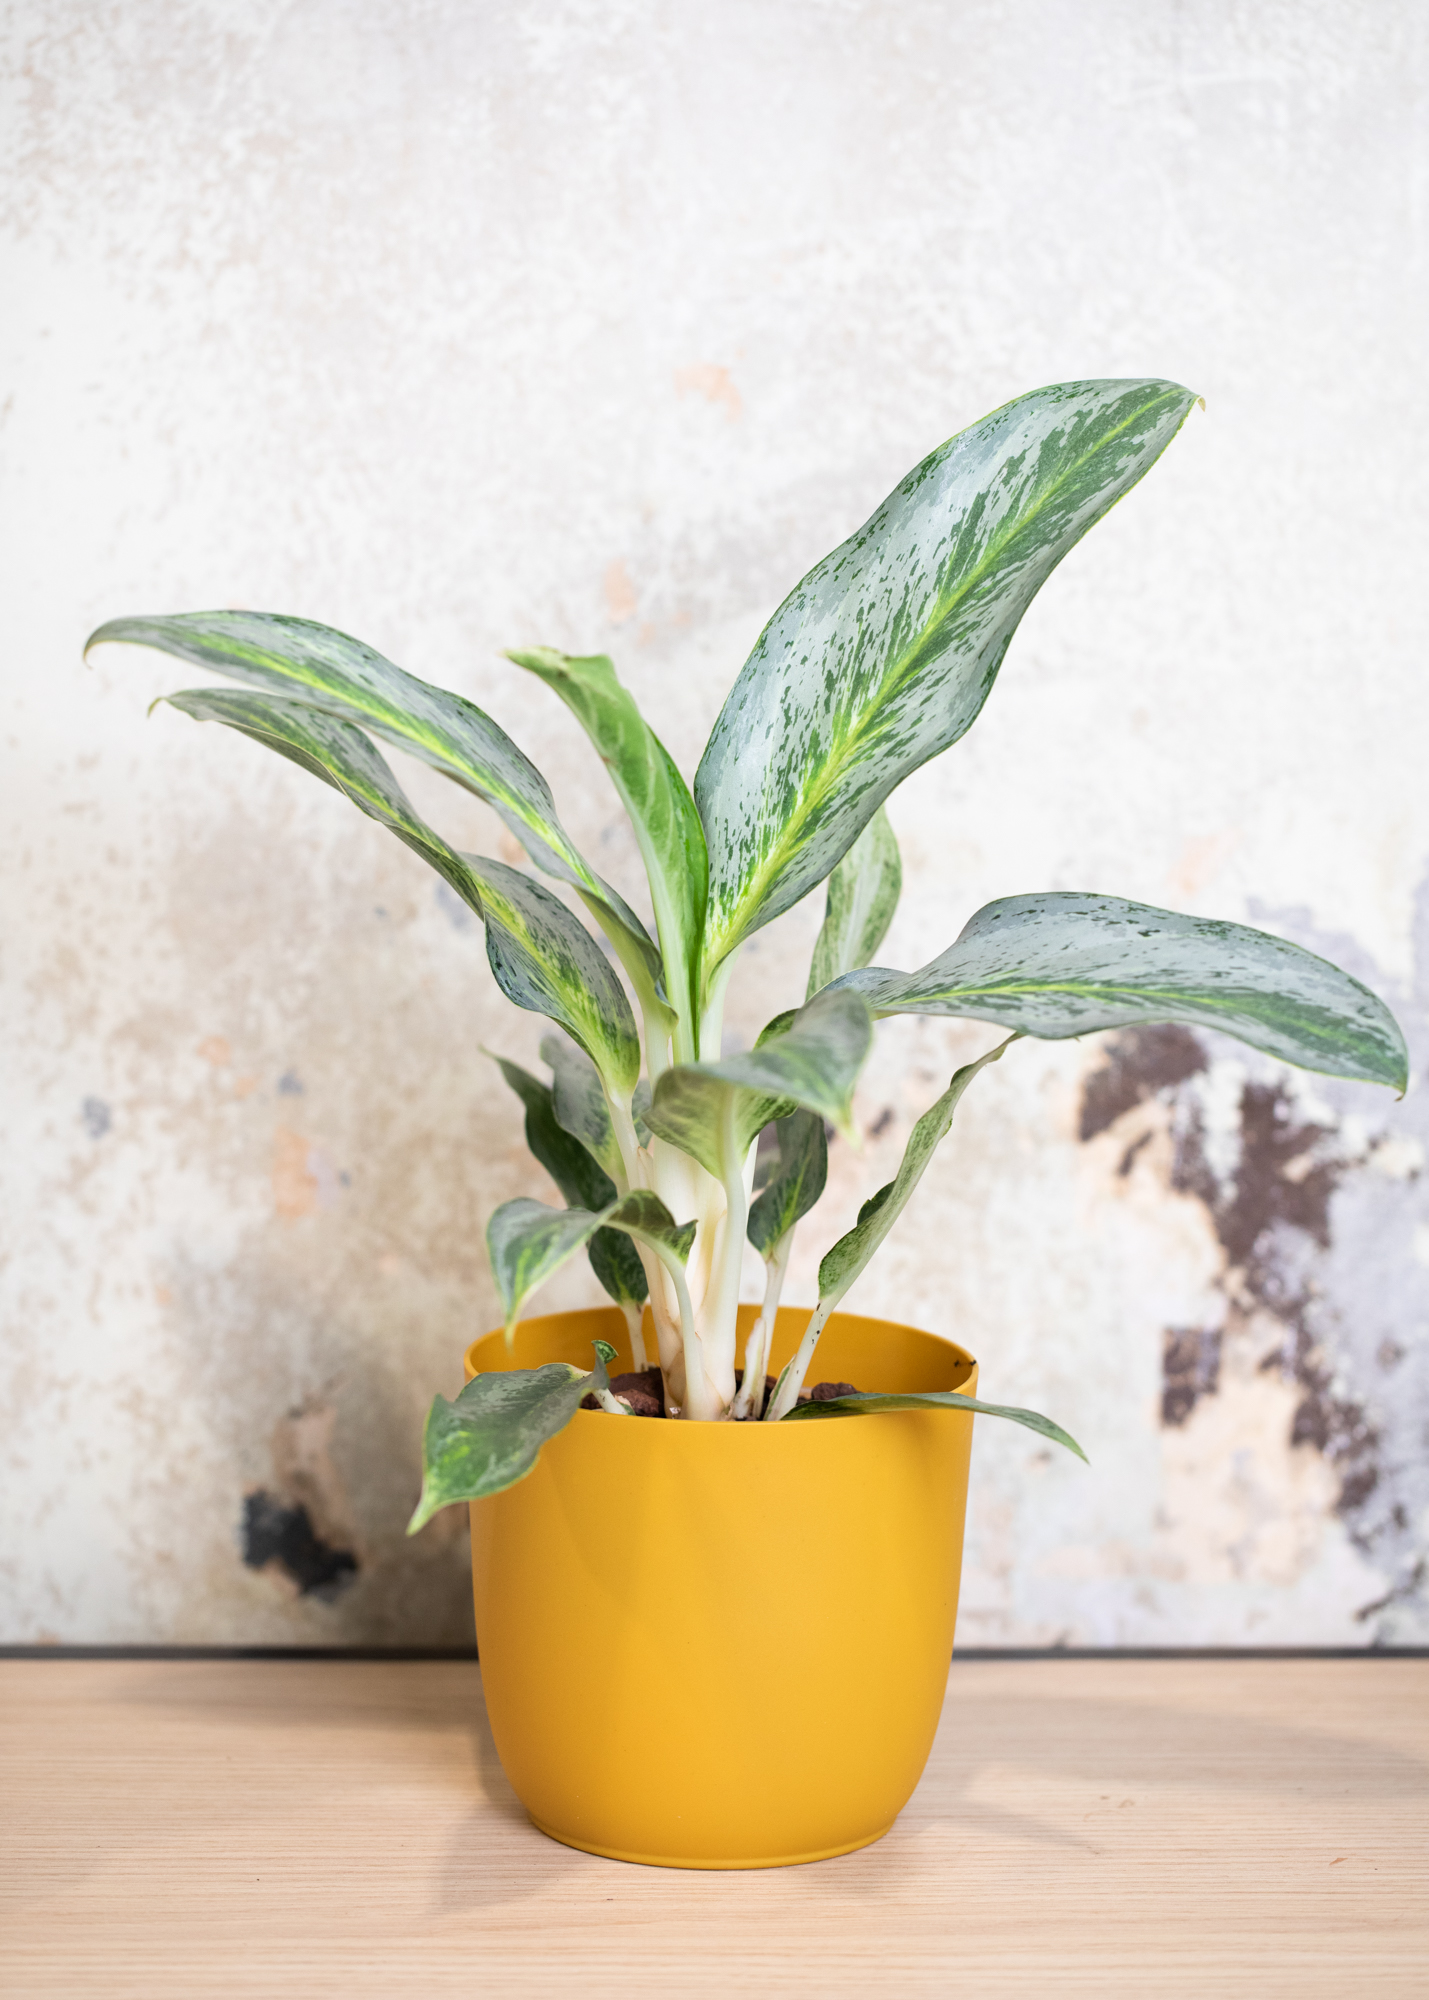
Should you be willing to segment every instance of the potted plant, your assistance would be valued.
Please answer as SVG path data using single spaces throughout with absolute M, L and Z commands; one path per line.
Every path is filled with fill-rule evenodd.
M 649 926 L 572 845 L 538 770 L 482 709 L 405 673 L 359 642 L 309 621 L 239 612 L 117 619 L 92 636 L 161 648 L 238 683 L 168 696 L 189 716 L 235 727 L 330 783 L 424 858 L 483 921 L 491 970 L 507 998 L 553 1022 L 541 1051 L 549 1081 L 497 1057 L 564 1206 L 516 1198 L 492 1215 L 487 1238 L 507 1324 L 472 1344 L 462 1393 L 432 1404 L 414 1532 L 442 1505 L 470 1502 L 477 1629 L 491 1726 L 504 1766 L 536 1823 L 570 1844 L 626 1858 L 703 1867 L 767 1865 L 843 1852 L 885 1832 L 918 1780 L 940 1713 L 953 1634 L 973 1412 L 1001 1415 L 1079 1449 L 1050 1419 L 975 1399 L 976 1363 L 949 1339 L 836 1311 L 903 1211 L 970 1082 L 1017 1040 L 1168 1021 L 1216 1029 L 1302 1067 L 1404 1089 L 1405 1043 L 1384 1004 L 1341 970 L 1274 936 L 1095 894 L 1015 895 L 976 911 L 956 941 L 909 974 L 873 966 L 901 888 L 899 856 L 883 803 L 902 779 L 968 731 L 988 696 L 1021 614 L 1056 563 L 1158 459 L 1196 399 L 1175 383 L 1073 382 L 1024 395 L 934 451 L 776 610 L 734 686 L 689 786 L 605 659 L 532 649 L 508 655 L 567 702 L 606 765 L 640 844 L 654 920 Z M 823 1257 L 814 1307 L 780 1305 L 793 1233 L 823 1192 L 829 1131 L 851 1134 L 852 1092 L 878 1020 L 900 1012 L 971 1018 L 1007 1031 L 916 1122 L 899 1170 Z M 745 939 L 824 883 L 828 901 L 803 996 L 738 1054 L 721 1049 L 724 996 Z M 418 817 L 373 740 L 395 743 L 489 803 L 565 900 L 523 870 L 456 851 Z M 584 1250 L 612 1306 L 521 1322 L 523 1305 L 547 1277 Z M 746 1240 L 768 1271 L 762 1308 L 738 1303 Z

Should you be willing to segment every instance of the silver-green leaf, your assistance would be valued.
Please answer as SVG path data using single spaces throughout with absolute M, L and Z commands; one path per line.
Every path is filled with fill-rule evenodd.
M 511 651 L 508 657 L 552 686 L 580 721 L 607 768 L 633 826 L 649 882 L 662 956 L 666 997 L 693 1034 L 696 1025 L 694 981 L 697 972 L 708 887 L 708 859 L 702 826 L 689 788 L 663 744 L 646 723 L 629 691 L 621 685 L 608 656 L 571 657 L 548 648 Z
M 968 730 L 986 700 L 1020 617 L 1054 567 L 1092 525 L 1144 475 L 1176 433 L 1195 399 L 1189 389 L 1160 380 L 1067 382 L 1024 395 L 944 444 L 910 472 L 868 522 L 802 580 L 769 621 L 718 718 L 693 785 L 709 847 L 711 870 L 706 975 L 751 931 L 782 913 L 830 873 L 896 784 Z
M 855 1226 L 830 1249 L 821 1262 L 818 1275 L 820 1323 L 866 1267 L 899 1218 L 937 1148 L 950 1129 L 958 1103 L 975 1076 L 984 1067 L 999 1058 L 1008 1044 L 1003 1043 L 980 1059 L 957 1070 L 947 1090 L 914 1125 L 895 1179 L 864 1203 Z
M 858 996 L 837 990 L 817 996 L 796 1013 L 771 1024 L 754 1049 L 713 1062 L 670 1067 L 658 1078 L 647 1118 L 651 1130 L 723 1179 L 738 1168 L 750 1144 L 766 1123 L 801 1107 L 815 1112 L 851 1136 L 853 1087 L 871 1043 L 871 1018 Z
M 620 1230 L 660 1254 L 686 1260 L 695 1232 L 695 1223 L 677 1225 L 660 1199 L 649 1190 L 636 1190 L 593 1212 L 573 1207 L 559 1210 L 523 1196 L 497 1207 L 487 1226 L 487 1243 L 492 1270 L 502 1301 L 507 1334 L 520 1316 L 524 1301 L 605 1228 Z
M 607 930 L 624 961 L 658 978 L 659 956 L 643 925 L 615 890 L 592 871 L 561 826 L 547 782 L 505 732 L 474 703 L 404 672 L 366 644 L 325 625 L 298 618 L 240 610 L 114 619 L 97 629 L 86 642 L 86 652 L 101 643 L 120 642 L 155 648 L 229 678 L 349 721 L 412 754 L 491 805 L 541 869 L 576 888 Z
M 586 1394 L 610 1393 L 603 1342 L 599 1344 L 594 1370 L 584 1373 L 569 1364 L 555 1363 L 536 1368 L 477 1374 L 453 1401 L 437 1395 L 428 1414 L 423 1441 L 424 1473 L 422 1492 L 406 1533 L 415 1534 L 441 1507 L 488 1497 L 517 1483 L 534 1469 L 542 1446 L 571 1422 Z
M 994 1405 L 953 1392 L 930 1392 L 887 1394 L 858 1392 L 844 1396 L 796 1404 L 783 1418 L 784 1422 L 815 1421 L 832 1418 L 874 1415 L 886 1411 L 948 1408 L 1003 1418 L 1019 1424 L 1061 1445 L 1087 1464 L 1086 1453 L 1062 1427 L 1039 1413 L 1018 1407 Z
M 1236 923 L 1191 917 L 1116 898 L 1071 892 L 1004 898 L 977 911 L 950 949 L 909 975 L 875 967 L 850 974 L 834 989 L 860 992 L 877 1016 L 902 1013 L 962 1016 L 993 1022 L 1035 1038 L 1060 1039 L 1108 1028 L 1171 1022 L 1222 1031 L 1281 1060 L 1318 1072 L 1405 1089 L 1408 1053 L 1398 1023 L 1378 996 L 1335 966 L 1286 940 Z
M 625 991 L 593 938 L 563 904 L 533 880 L 495 860 L 457 853 L 419 817 L 385 760 L 360 729 L 304 702 L 242 690 L 216 688 L 185 691 L 165 699 L 193 719 L 220 721 L 317 775 L 422 856 L 484 920 L 488 958 L 503 993 L 517 1005 L 548 1015 L 579 1042 L 614 1088 L 629 1094 L 639 1076 L 639 1036 Z
M 629 1097 L 640 1075 L 640 1043 L 629 1001 L 607 958 L 589 932 L 553 894 L 531 878 L 488 857 L 461 856 L 479 884 L 486 927 L 488 957 L 503 992 L 515 1004 L 556 1021 L 583 1048 L 613 1091 Z
M 525 1107 L 525 1132 L 529 1149 L 555 1181 L 568 1205 L 594 1212 L 615 1203 L 618 1192 L 614 1182 L 583 1144 L 562 1126 L 556 1115 L 552 1088 L 510 1060 L 496 1057 L 503 1076 Z M 591 1267 L 605 1291 L 618 1303 L 641 1304 L 649 1294 L 644 1269 L 628 1235 L 609 1229 L 597 1229 L 586 1247 Z
M 746 1230 L 748 1239 L 766 1260 L 774 1256 L 782 1239 L 815 1205 L 823 1193 L 827 1177 L 828 1148 L 823 1118 L 816 1112 L 800 1110 L 776 1121 L 777 1162 L 763 1189 L 750 1206 Z
M 898 845 L 884 807 L 880 806 L 828 879 L 825 918 L 814 949 L 808 985 L 810 997 L 841 975 L 869 964 L 886 936 L 901 892 L 902 872 Z

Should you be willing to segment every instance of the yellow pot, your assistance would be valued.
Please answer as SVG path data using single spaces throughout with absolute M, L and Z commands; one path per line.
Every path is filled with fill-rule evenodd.
M 921 1777 L 938 1722 L 950 1663 L 957 1605 L 972 1426 L 970 1413 L 930 1410 L 796 1424 L 663 1422 L 579 1411 L 522 1483 L 470 1506 L 476 1627 L 490 1727 L 506 1774 L 537 1827 L 567 1845 L 623 1860 L 691 1868 L 766 1867 L 820 1859 L 861 1847 L 886 1833 Z M 814 1376 L 884 1390 L 976 1389 L 976 1363 L 954 1344 L 907 1326 L 836 1313 L 819 1341 Z M 616 1307 L 558 1314 L 521 1323 L 510 1355 L 499 1331 L 475 1342 L 467 1353 L 467 1375 L 562 1360 L 589 1368 L 597 1336 L 620 1350 L 612 1374 L 631 1366 L 624 1318 Z M 773 1341 L 774 1373 L 797 1347 L 808 1309 L 781 1309 Z M 741 1344 L 756 1309 L 740 1308 Z

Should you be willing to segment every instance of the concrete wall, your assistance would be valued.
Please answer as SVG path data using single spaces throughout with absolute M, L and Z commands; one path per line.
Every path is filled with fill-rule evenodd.
M 1328 1084 L 1184 1034 L 1023 1048 L 981 1080 L 897 1239 L 849 1302 L 957 1333 L 982 1357 L 985 1394 L 1050 1409 L 1087 1443 L 1091 1472 L 1007 1428 L 980 1427 L 961 1640 L 971 1643 L 1364 1643 L 1424 1639 L 1429 1384 L 1429 802 L 1423 622 L 1428 27 L 1412 0 L 1191 0 L 720 0 L 366 0 L 29 0 L 9 11 L 3 93 L 4 1028 L 3 1636 L 9 1639 L 444 1643 L 470 1630 L 459 1518 L 404 1542 L 423 1408 L 495 1309 L 480 1231 L 499 1198 L 550 1192 L 479 1043 L 532 1058 L 540 1027 L 496 996 L 479 935 L 412 856 L 298 771 L 147 702 L 197 676 L 128 648 L 79 661 L 89 627 L 118 613 L 241 604 L 322 618 L 487 706 L 545 768 L 578 844 L 631 890 L 635 856 L 601 772 L 560 704 L 498 657 L 509 643 L 609 650 L 687 771 L 761 623 L 785 589 L 935 443 L 1025 387 L 1081 375 L 1169 374 L 1207 398 L 1165 460 L 1052 579 L 973 734 L 894 797 L 908 887 L 885 958 L 916 965 L 991 896 L 1046 887 L 1101 889 L 1259 923 L 1340 959 L 1398 1006 L 1416 1052 L 1409 1096 Z M 911 1021 L 886 1027 L 860 1097 L 864 1155 L 835 1148 L 835 1196 L 801 1248 L 791 1294 L 807 1298 L 819 1249 L 891 1170 L 910 1124 L 986 1030 Z M 741 1035 L 800 993 L 815 909 L 762 934 L 731 1011 Z M 405 765 L 415 795 L 457 844 L 508 852 L 485 808 Z M 263 1568 L 242 1557 L 304 1506 L 310 1535 Z M 575 1269 L 546 1295 L 552 1308 L 595 1296 Z

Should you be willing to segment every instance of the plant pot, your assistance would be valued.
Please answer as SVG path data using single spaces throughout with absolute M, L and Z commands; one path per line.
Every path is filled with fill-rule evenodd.
M 580 1411 L 521 1483 L 470 1507 L 476 1626 L 488 1715 L 501 1764 L 536 1826 L 565 1844 L 609 1857 L 666 1866 L 748 1869 L 816 1860 L 856 1849 L 885 1834 L 915 1788 L 933 1742 L 949 1672 L 958 1594 L 973 1418 L 965 1412 L 930 1410 L 791 1424 L 670 1422 Z M 976 1363 L 953 1343 L 904 1325 L 835 1313 L 819 1343 L 814 1376 L 889 1391 L 952 1389 L 976 1393 Z M 588 1368 L 597 1336 L 620 1350 L 612 1374 L 632 1366 L 623 1315 L 615 1307 L 554 1314 L 519 1324 L 510 1353 L 499 1330 L 475 1342 L 466 1355 L 467 1375 L 562 1360 Z M 808 1309 L 780 1310 L 771 1353 L 775 1373 L 798 1345 Z M 740 1308 L 741 1342 L 756 1308 Z

